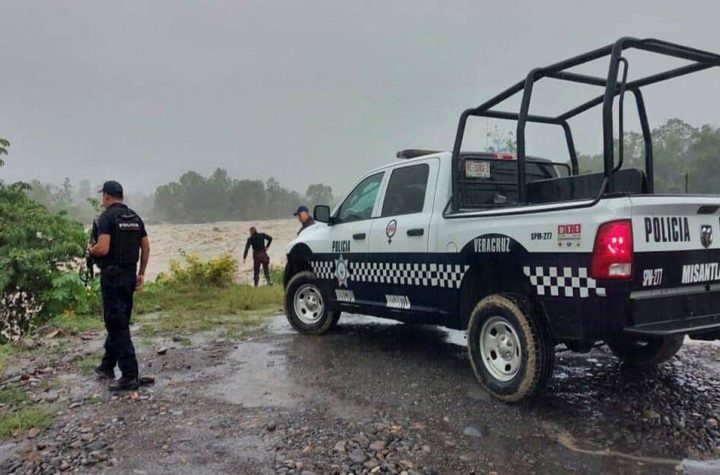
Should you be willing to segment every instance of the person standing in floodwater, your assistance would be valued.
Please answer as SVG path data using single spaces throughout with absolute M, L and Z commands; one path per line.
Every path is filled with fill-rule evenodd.
M 257 287 L 259 282 L 259 277 L 260 267 L 262 267 L 265 278 L 268 285 L 272 285 L 272 282 L 269 271 L 269 258 L 267 251 L 272 241 L 272 237 L 267 234 L 257 232 L 256 227 L 250 227 L 250 234 L 246 244 L 243 256 L 243 263 L 245 263 L 249 250 L 252 246 L 253 252 L 253 272 L 254 286 Z

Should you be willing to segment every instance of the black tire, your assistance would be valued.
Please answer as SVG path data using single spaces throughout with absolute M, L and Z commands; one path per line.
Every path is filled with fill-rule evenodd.
M 285 290 L 284 308 L 287 319 L 291 326 L 300 333 L 320 335 L 325 333 L 335 326 L 340 316 L 340 312 L 331 308 L 327 298 L 322 292 L 318 280 L 312 272 L 305 271 L 297 274 L 291 278 Z M 309 294 L 304 301 L 310 298 L 319 299 L 322 309 L 314 313 L 315 309 L 308 310 L 307 305 L 303 308 L 307 311 L 303 312 L 302 305 L 296 305 L 296 298 L 302 298 L 298 296 L 298 292 L 308 292 Z
M 623 336 L 609 339 L 607 343 L 612 352 L 624 363 L 632 366 L 649 367 L 657 365 L 671 359 L 679 350 L 683 344 L 684 335 L 655 338 L 644 340 L 634 339 Z
M 340 311 L 333 311 L 334 317 L 331 325 L 329 329 L 330 330 L 334 329 L 337 325 L 339 320 L 342 315 L 342 312 Z
M 480 384 L 494 397 L 507 403 L 517 403 L 533 397 L 545 386 L 553 371 L 555 354 L 553 343 L 529 300 L 525 296 L 514 294 L 497 294 L 486 297 L 478 303 L 471 313 L 468 330 L 468 348 L 473 371 Z M 498 325 L 504 328 L 509 339 L 519 343 L 519 353 L 513 343 L 512 350 L 505 348 L 498 350 L 507 354 L 496 354 L 493 359 L 492 343 L 485 346 L 480 342 L 484 332 L 489 338 L 493 338 L 493 329 Z M 500 370 L 496 367 L 505 363 L 504 358 L 515 354 L 515 368 L 507 374 L 496 375 Z M 503 369 L 507 370 L 512 365 L 505 365 Z

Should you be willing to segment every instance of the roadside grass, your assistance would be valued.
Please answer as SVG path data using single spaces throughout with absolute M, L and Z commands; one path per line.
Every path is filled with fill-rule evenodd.
M 20 388 L 16 387 L 7 387 L 7 388 L 0 390 L 0 403 L 4 406 L 17 406 L 29 403 L 30 401 L 29 397 L 26 391 Z
M 269 315 L 278 310 L 282 305 L 283 291 L 281 286 L 263 286 L 256 288 L 244 285 L 232 285 L 225 287 L 208 287 L 165 285 L 149 285 L 145 290 L 137 294 L 135 305 L 137 320 L 140 324 L 140 334 L 146 336 L 185 336 L 197 333 L 216 332 L 221 336 L 236 337 L 240 336 L 248 329 L 257 325 Z
M 53 412 L 49 407 L 36 406 L 32 407 L 25 407 L 12 412 L 4 412 L 0 413 L 0 438 L 6 438 L 12 436 L 17 433 L 23 433 L 34 427 L 41 430 L 52 425 L 54 418 Z
M 88 331 L 95 331 L 102 330 L 104 327 L 102 316 L 95 314 L 77 314 L 68 312 L 58 315 L 51 319 L 48 323 L 51 326 L 72 334 L 82 333 Z
M 38 429 L 43 429 L 51 425 L 54 419 L 54 412 L 50 406 L 32 403 L 26 391 L 20 388 L 14 387 L 8 387 L 0 391 L 0 438 L 6 438 L 12 436 L 17 433 L 22 433 L 34 427 Z
M 8 366 L 8 361 L 13 353 L 13 349 L 11 344 L 7 343 L 2 343 L 4 344 L 0 344 L 0 375 L 4 374 Z
M 100 361 L 98 355 L 87 355 L 75 361 L 74 365 L 78 372 L 83 376 L 87 376 L 92 374 L 95 367 L 99 365 Z

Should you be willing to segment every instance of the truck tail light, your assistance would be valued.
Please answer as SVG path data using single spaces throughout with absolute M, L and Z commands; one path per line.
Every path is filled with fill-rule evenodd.
M 632 233 L 632 225 L 630 220 L 619 220 L 602 224 L 597 231 L 591 263 L 591 277 L 595 279 L 628 279 L 632 277 L 633 248 Z
M 516 158 L 514 153 L 508 152 L 496 152 L 492 154 L 493 159 L 500 160 L 513 160 Z

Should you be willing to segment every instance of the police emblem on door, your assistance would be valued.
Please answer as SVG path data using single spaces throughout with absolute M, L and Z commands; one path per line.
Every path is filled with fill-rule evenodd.
M 701 225 L 701 233 L 700 231 L 701 239 L 701 243 L 705 249 L 709 248 L 712 243 L 713 239 L 713 230 L 711 225 Z
M 338 282 L 338 287 L 347 287 L 347 282 L 350 275 L 349 270 L 348 259 L 344 258 L 342 254 L 335 261 L 335 276 Z

